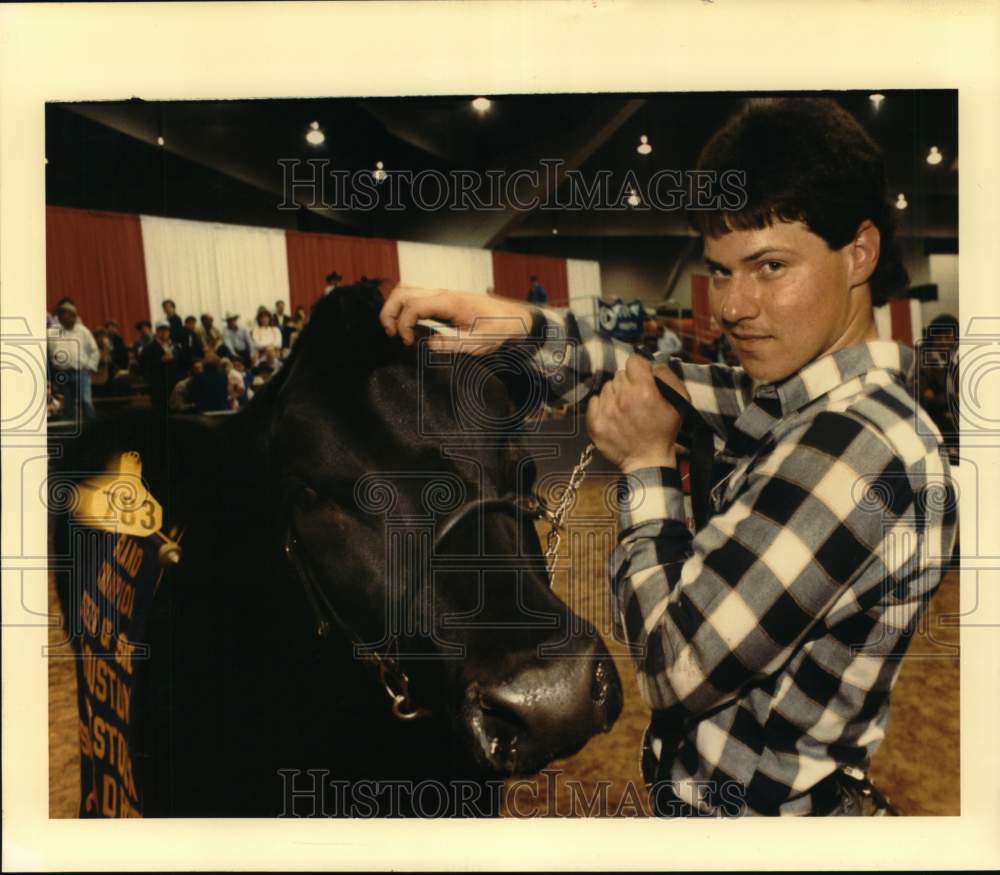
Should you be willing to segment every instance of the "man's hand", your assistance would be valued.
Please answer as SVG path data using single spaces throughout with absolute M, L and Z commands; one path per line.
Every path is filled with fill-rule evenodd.
M 399 336 L 407 346 L 414 342 L 414 326 L 420 319 L 433 319 L 452 324 L 459 333 L 454 337 L 437 333 L 429 342 L 430 349 L 437 351 L 453 351 L 481 355 L 494 351 L 507 341 L 527 338 L 531 327 L 533 312 L 527 305 L 512 300 L 490 295 L 446 290 L 431 290 L 399 285 L 389 295 L 380 312 L 380 321 L 389 336 Z
M 676 466 L 675 442 L 682 420 L 680 413 L 664 400 L 655 385 L 654 374 L 686 398 L 690 397 L 682 382 L 668 367 L 661 365 L 654 366 L 642 356 L 633 353 L 627 360 L 626 367 L 618 371 L 613 379 L 604 385 L 599 395 L 590 399 L 586 413 L 587 427 L 592 440 L 603 455 L 625 473 L 644 467 Z

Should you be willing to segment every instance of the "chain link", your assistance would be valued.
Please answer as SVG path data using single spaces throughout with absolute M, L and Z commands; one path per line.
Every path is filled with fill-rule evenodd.
M 561 540 L 561 530 L 566 514 L 575 501 L 578 490 L 588 467 L 592 461 L 595 448 L 594 443 L 588 443 L 581 453 L 580 457 L 570 476 L 569 480 L 556 509 L 547 516 L 551 526 L 547 536 L 547 545 L 545 554 L 547 566 L 547 572 L 551 578 L 554 571 L 557 559 L 557 555 Z

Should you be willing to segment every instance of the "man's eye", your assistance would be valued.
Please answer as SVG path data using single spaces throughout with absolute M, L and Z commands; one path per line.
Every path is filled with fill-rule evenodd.
M 765 273 L 770 274 L 779 273 L 784 267 L 784 263 L 777 261 L 769 261 L 762 264 Z
M 710 273 L 711 277 L 717 280 L 728 279 L 729 275 L 728 271 L 722 268 L 713 268 Z

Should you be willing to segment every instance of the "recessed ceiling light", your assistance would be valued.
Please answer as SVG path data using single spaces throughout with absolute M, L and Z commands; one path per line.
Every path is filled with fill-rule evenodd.
M 157 140 L 157 145 L 161 146 L 161 147 L 165 145 L 165 141 L 163 137 L 158 135 Z
M 875 110 L 878 111 L 882 103 L 885 99 L 885 95 L 879 93 L 875 93 L 870 95 L 869 99 L 872 103 Z
M 644 134 L 640 136 L 640 143 L 637 147 L 637 152 L 642 155 L 649 155 L 652 151 L 652 146 L 649 144 L 647 135 Z
M 904 210 L 908 207 L 908 203 L 903 193 L 899 193 L 896 200 L 895 205 L 896 209 L 900 210 Z
M 312 121 L 309 126 L 309 130 L 306 134 L 305 137 L 308 142 L 313 145 L 319 145 L 325 142 L 325 135 L 321 129 L 318 121 Z
M 375 167 L 373 174 L 373 176 L 376 182 L 381 182 L 388 176 L 384 169 L 384 165 L 382 161 L 377 161 Z
M 478 97 L 472 101 L 472 105 L 473 109 L 480 113 L 486 113 L 491 107 L 491 102 L 488 98 L 482 97 Z
M 943 156 L 937 146 L 932 146 L 926 158 L 926 162 L 931 165 L 935 165 L 940 164 L 943 159 Z
M 637 207 L 641 204 L 641 200 L 639 196 L 634 189 L 630 189 L 630 192 L 626 202 L 633 207 Z
M 558 229 L 555 227 L 554 226 L 551 230 L 551 233 L 554 235 L 558 235 L 559 233 Z

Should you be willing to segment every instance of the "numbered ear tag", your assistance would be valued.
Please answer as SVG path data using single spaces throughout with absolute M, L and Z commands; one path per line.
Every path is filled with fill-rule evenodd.
M 87 525 L 101 530 L 142 537 L 150 536 L 160 530 L 163 517 L 162 508 L 144 486 L 141 475 L 141 462 L 138 452 L 124 452 L 113 459 L 106 474 L 91 479 L 80 484 L 80 501 L 75 516 Z

